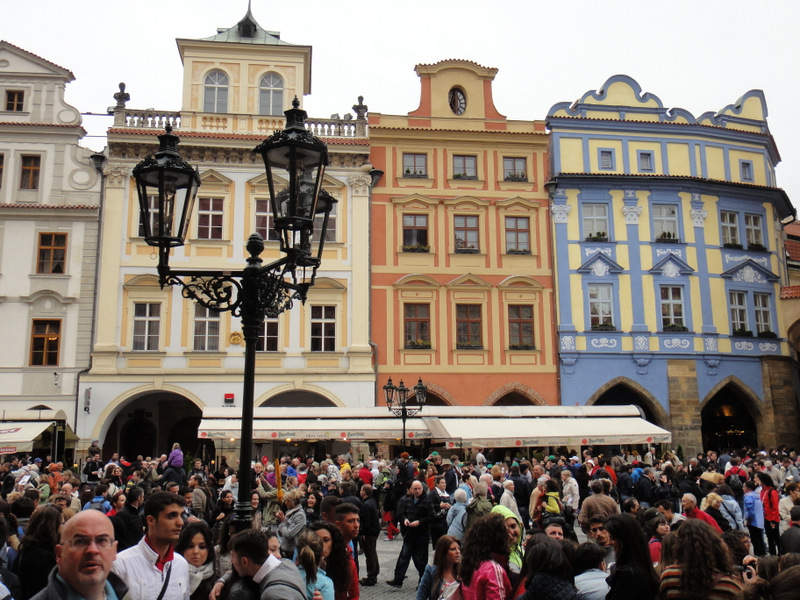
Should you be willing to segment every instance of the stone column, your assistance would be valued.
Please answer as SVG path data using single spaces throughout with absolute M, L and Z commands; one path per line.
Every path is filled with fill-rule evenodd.
M 667 360 L 668 394 L 672 425 L 671 429 L 673 436 L 673 448 L 682 445 L 685 459 L 692 457 L 703 450 L 701 429 L 702 425 L 697 378 L 696 363 L 692 358 L 683 360 Z

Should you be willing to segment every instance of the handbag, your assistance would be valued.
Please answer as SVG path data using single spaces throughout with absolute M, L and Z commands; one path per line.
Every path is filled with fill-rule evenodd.
M 462 596 L 460 588 L 460 582 L 454 582 L 446 587 L 439 596 L 438 600 L 461 600 Z

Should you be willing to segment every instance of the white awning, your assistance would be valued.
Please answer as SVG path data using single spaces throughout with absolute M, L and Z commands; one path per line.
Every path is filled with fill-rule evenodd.
M 671 441 L 671 433 L 643 419 L 638 409 L 632 406 L 587 407 L 540 406 L 482 407 L 431 406 L 423 409 L 420 414 L 406 420 L 406 436 L 407 440 L 424 439 L 445 443 L 448 447 L 469 446 L 498 446 L 513 447 L 667 443 Z M 261 408 L 254 410 L 253 439 L 257 442 L 297 440 L 402 440 L 402 420 L 380 407 L 369 407 L 358 409 L 339 407 L 299 408 Z M 200 439 L 240 438 L 241 420 L 232 409 L 206 408 L 198 432 Z
M 28 421 L 26 422 L 0 422 L 0 454 L 12 454 L 20 452 L 28 452 L 32 451 L 35 440 L 47 429 L 54 423 L 51 421 Z

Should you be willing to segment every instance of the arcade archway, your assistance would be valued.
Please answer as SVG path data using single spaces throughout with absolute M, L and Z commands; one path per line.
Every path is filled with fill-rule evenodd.
M 259 405 L 262 407 L 327 407 L 336 406 L 335 403 L 320 394 L 306 390 L 291 390 L 276 395 L 266 400 Z
M 646 390 L 634 382 L 623 378 L 616 378 L 598 389 L 594 396 L 587 401 L 587 405 L 604 406 L 614 406 L 635 405 L 641 410 L 646 420 L 660 427 L 669 428 L 669 422 L 665 409 Z
M 732 381 L 727 383 L 719 389 L 709 398 L 703 407 L 701 413 L 702 425 L 701 429 L 703 446 L 704 450 L 712 449 L 717 451 L 739 449 L 746 447 L 754 447 L 758 445 L 758 414 L 751 410 L 752 400 L 744 390 Z

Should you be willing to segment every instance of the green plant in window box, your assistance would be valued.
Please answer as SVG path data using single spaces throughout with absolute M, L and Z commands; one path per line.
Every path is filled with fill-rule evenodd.
M 527 174 L 523 172 L 511 172 L 506 174 L 504 178 L 505 181 L 514 182 L 528 182 Z
M 663 327 L 663 332 L 687 332 L 688 330 L 687 326 L 676 324 L 668 324 Z
M 475 344 L 469 343 L 463 343 L 459 342 L 456 347 L 460 350 L 483 350 L 483 345 L 479 343 Z
M 670 231 L 665 231 L 660 234 L 655 241 L 662 243 L 681 243 L 680 239 L 677 235 L 673 235 Z
M 768 252 L 768 249 L 764 245 L 756 243 L 752 243 L 748 245 L 748 250 L 756 252 Z
M 739 250 L 743 249 L 743 245 L 738 243 L 725 243 L 724 242 L 723 247 L 730 249 L 739 249 Z
M 757 337 L 762 338 L 766 338 L 777 339 L 778 335 L 774 332 L 769 330 L 765 330 L 757 333 Z
M 506 254 L 513 255 L 530 255 L 531 253 L 532 252 L 528 249 L 508 249 Z
M 602 231 L 594 233 L 589 233 L 584 241 L 591 242 L 608 242 L 607 232 Z
M 431 349 L 431 342 L 428 340 L 417 339 L 415 340 L 411 340 L 407 341 L 406 346 L 407 349 Z
M 414 245 L 402 246 L 402 251 L 405 253 L 428 253 L 430 250 L 430 245 L 416 244 Z
M 510 344 L 509 346 L 509 350 L 534 350 L 535 346 L 532 344 Z
M 742 328 L 740 329 L 735 329 L 733 330 L 731 335 L 735 337 L 753 337 L 753 332 L 749 330 Z
M 617 331 L 611 319 L 605 319 L 602 323 L 594 324 L 590 327 L 592 331 L 597 331 L 601 332 L 606 331 Z

